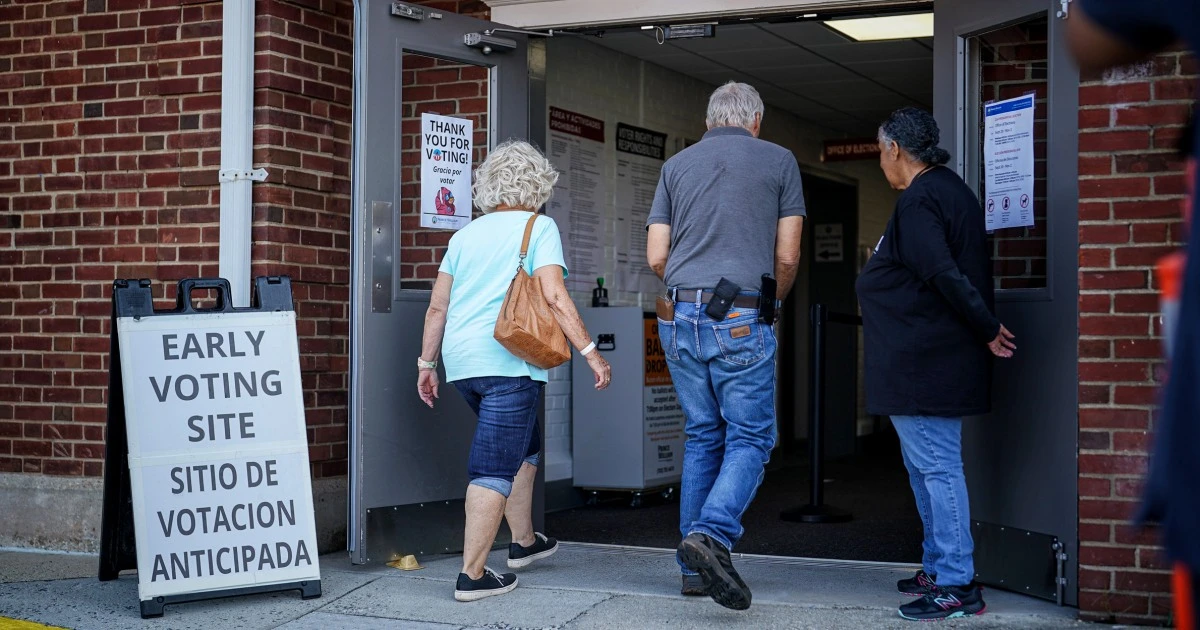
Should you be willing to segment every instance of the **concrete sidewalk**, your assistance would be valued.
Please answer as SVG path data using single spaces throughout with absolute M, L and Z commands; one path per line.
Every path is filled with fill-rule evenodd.
M 159 628 L 184 629 L 284 628 L 290 630 L 362 630 L 388 628 L 419 630 L 551 628 L 588 629 L 786 628 L 791 629 L 890 628 L 915 630 L 925 626 L 899 619 L 894 609 L 907 598 L 894 592 L 896 579 L 910 575 L 915 567 L 890 564 L 845 563 L 759 556 L 734 558 L 754 594 L 754 605 L 746 612 L 727 611 L 706 598 L 681 598 L 673 551 L 623 548 L 565 543 L 557 555 L 519 573 L 521 586 L 513 593 L 468 604 L 455 602 L 451 595 L 460 564 L 458 556 L 427 559 L 422 570 L 405 573 L 385 566 L 353 566 L 343 552 L 321 557 L 323 597 L 304 602 L 296 592 L 242 597 L 168 606 L 164 618 L 143 620 L 138 613 L 136 574 L 105 583 L 95 580 L 97 556 L 0 550 L 0 629 L 5 627 L 5 617 L 70 628 Z M 985 594 L 989 608 L 984 616 L 938 624 L 939 628 L 1009 628 L 1036 629 L 1094 627 L 1075 620 L 1075 610 L 990 588 Z M 503 571 L 505 553 L 495 552 L 489 565 Z

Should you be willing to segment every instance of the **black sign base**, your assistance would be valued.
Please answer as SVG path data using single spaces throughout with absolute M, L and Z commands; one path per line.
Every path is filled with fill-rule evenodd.
M 141 614 L 142 619 L 163 617 L 165 605 L 207 600 L 218 598 L 268 593 L 295 590 L 300 590 L 302 599 L 306 600 L 320 597 L 322 593 L 320 580 L 318 580 L 267 585 L 194 593 L 160 596 L 140 602 Z

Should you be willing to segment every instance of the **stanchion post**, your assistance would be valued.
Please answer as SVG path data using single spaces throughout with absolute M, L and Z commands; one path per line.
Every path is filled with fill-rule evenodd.
M 852 517 L 851 513 L 824 504 L 823 443 L 823 431 L 825 368 L 825 336 L 829 313 L 824 304 L 817 303 L 812 306 L 810 316 L 809 413 L 808 433 L 810 468 L 810 501 L 808 505 L 796 507 L 781 512 L 780 519 L 791 522 L 825 523 L 850 521 Z

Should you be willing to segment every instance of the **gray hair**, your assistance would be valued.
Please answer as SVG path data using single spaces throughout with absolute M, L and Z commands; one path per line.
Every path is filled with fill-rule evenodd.
M 710 97 L 707 110 L 706 121 L 709 128 L 732 126 L 748 128 L 753 125 L 757 116 L 760 121 L 765 109 L 762 99 L 756 89 L 748 84 L 729 81 L 715 90 Z
M 495 147 L 480 166 L 475 170 L 472 191 L 475 205 L 486 214 L 503 205 L 522 208 L 536 211 L 550 199 L 559 174 L 537 148 L 527 142 L 518 140 L 508 140 Z
M 884 143 L 894 143 L 904 151 L 923 164 L 931 166 L 941 165 L 949 162 L 950 156 L 947 151 L 937 146 L 940 140 L 940 131 L 933 116 L 927 111 L 912 107 L 906 107 L 895 111 L 879 127 L 878 140 Z

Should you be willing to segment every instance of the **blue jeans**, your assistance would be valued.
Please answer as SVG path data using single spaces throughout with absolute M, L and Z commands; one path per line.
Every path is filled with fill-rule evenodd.
M 903 457 L 924 529 L 923 554 L 923 567 L 926 573 L 936 577 L 936 582 L 943 586 L 966 586 L 974 580 L 973 541 L 971 534 L 969 503 L 961 452 L 962 419 L 920 416 L 892 416 L 891 420 L 900 438 Z
M 537 406 L 544 383 L 525 377 L 471 377 L 453 383 L 479 418 L 469 457 L 468 470 L 471 484 L 494 490 L 507 498 L 511 493 L 513 481 L 524 462 L 536 466 L 540 463 L 541 436 L 537 418 Z
M 733 308 L 724 321 L 715 321 L 704 312 L 704 303 L 676 303 L 674 322 L 659 321 L 659 334 L 679 400 L 687 420 L 680 500 L 680 530 L 683 537 L 695 532 L 706 534 L 731 550 L 744 532 L 740 521 L 762 481 L 765 467 L 775 442 L 775 364 L 776 340 L 772 326 L 757 322 L 757 309 Z

